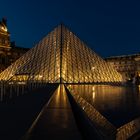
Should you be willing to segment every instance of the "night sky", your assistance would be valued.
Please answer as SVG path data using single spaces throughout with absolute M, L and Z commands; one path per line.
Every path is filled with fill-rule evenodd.
M 6 17 L 8 21 L 8 28 L 11 35 L 11 41 L 16 41 L 17 46 L 28 47 L 32 47 L 41 39 L 46 35 L 55 27 L 62 22 L 68 27 L 81 39 L 91 48 L 100 55 L 104 57 L 117 55 L 130 54 L 136 53 L 140 52 L 140 0 L 83 0 L 85 1 L 79 0 L 19 0 L 1 0 L 0 5 L 0 18 Z

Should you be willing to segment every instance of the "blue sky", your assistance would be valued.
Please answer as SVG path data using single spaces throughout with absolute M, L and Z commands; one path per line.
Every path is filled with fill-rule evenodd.
M 87 0 L 85 1 L 79 0 L 21 0 L 5 0 L 1 2 L 0 7 L 0 18 L 6 17 L 8 21 L 8 28 L 11 35 L 11 40 L 16 42 L 17 45 L 24 47 L 33 47 L 40 39 L 46 35 L 55 27 L 62 22 L 72 30 L 77 36 L 88 44 L 93 50 L 99 54 L 104 57 L 116 55 L 131 54 L 140 52 L 140 1 L 138 0 L 128 1 L 130 0 Z

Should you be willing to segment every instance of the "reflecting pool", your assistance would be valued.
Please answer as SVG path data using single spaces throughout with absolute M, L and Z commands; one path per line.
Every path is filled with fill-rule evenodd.
M 89 103 L 92 105 L 105 117 L 113 124 L 117 127 L 119 127 L 123 125 L 140 116 L 140 86 L 118 86 L 100 85 L 69 85 L 70 88 L 72 93 L 74 94 L 78 94 L 82 97 Z

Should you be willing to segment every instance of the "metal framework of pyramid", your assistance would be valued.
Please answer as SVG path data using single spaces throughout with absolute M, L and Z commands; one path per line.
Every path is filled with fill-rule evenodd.
M 49 83 L 89 83 L 112 82 L 121 82 L 122 78 L 120 74 L 110 65 L 93 51 L 82 41 L 67 28 L 63 25 L 60 25 L 57 27 L 45 37 L 36 45 L 5 70 L 0 74 L 0 80 L 18 82 L 35 81 L 39 81 Z

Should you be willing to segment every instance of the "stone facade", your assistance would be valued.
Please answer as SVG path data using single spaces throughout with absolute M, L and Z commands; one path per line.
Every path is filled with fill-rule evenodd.
M 16 60 L 27 51 L 30 49 L 27 48 L 18 47 L 14 44 L 16 43 L 11 43 L 10 40 L 10 33 L 9 33 L 7 28 L 6 19 L 3 18 L 1 22 L 0 20 L 0 72 L 1 72 L 6 68 L 13 62 Z
M 113 66 L 123 77 L 126 81 L 133 82 L 137 81 L 138 82 L 140 78 L 140 53 L 136 54 L 128 55 L 119 56 L 115 56 L 106 58 L 104 59 Z

